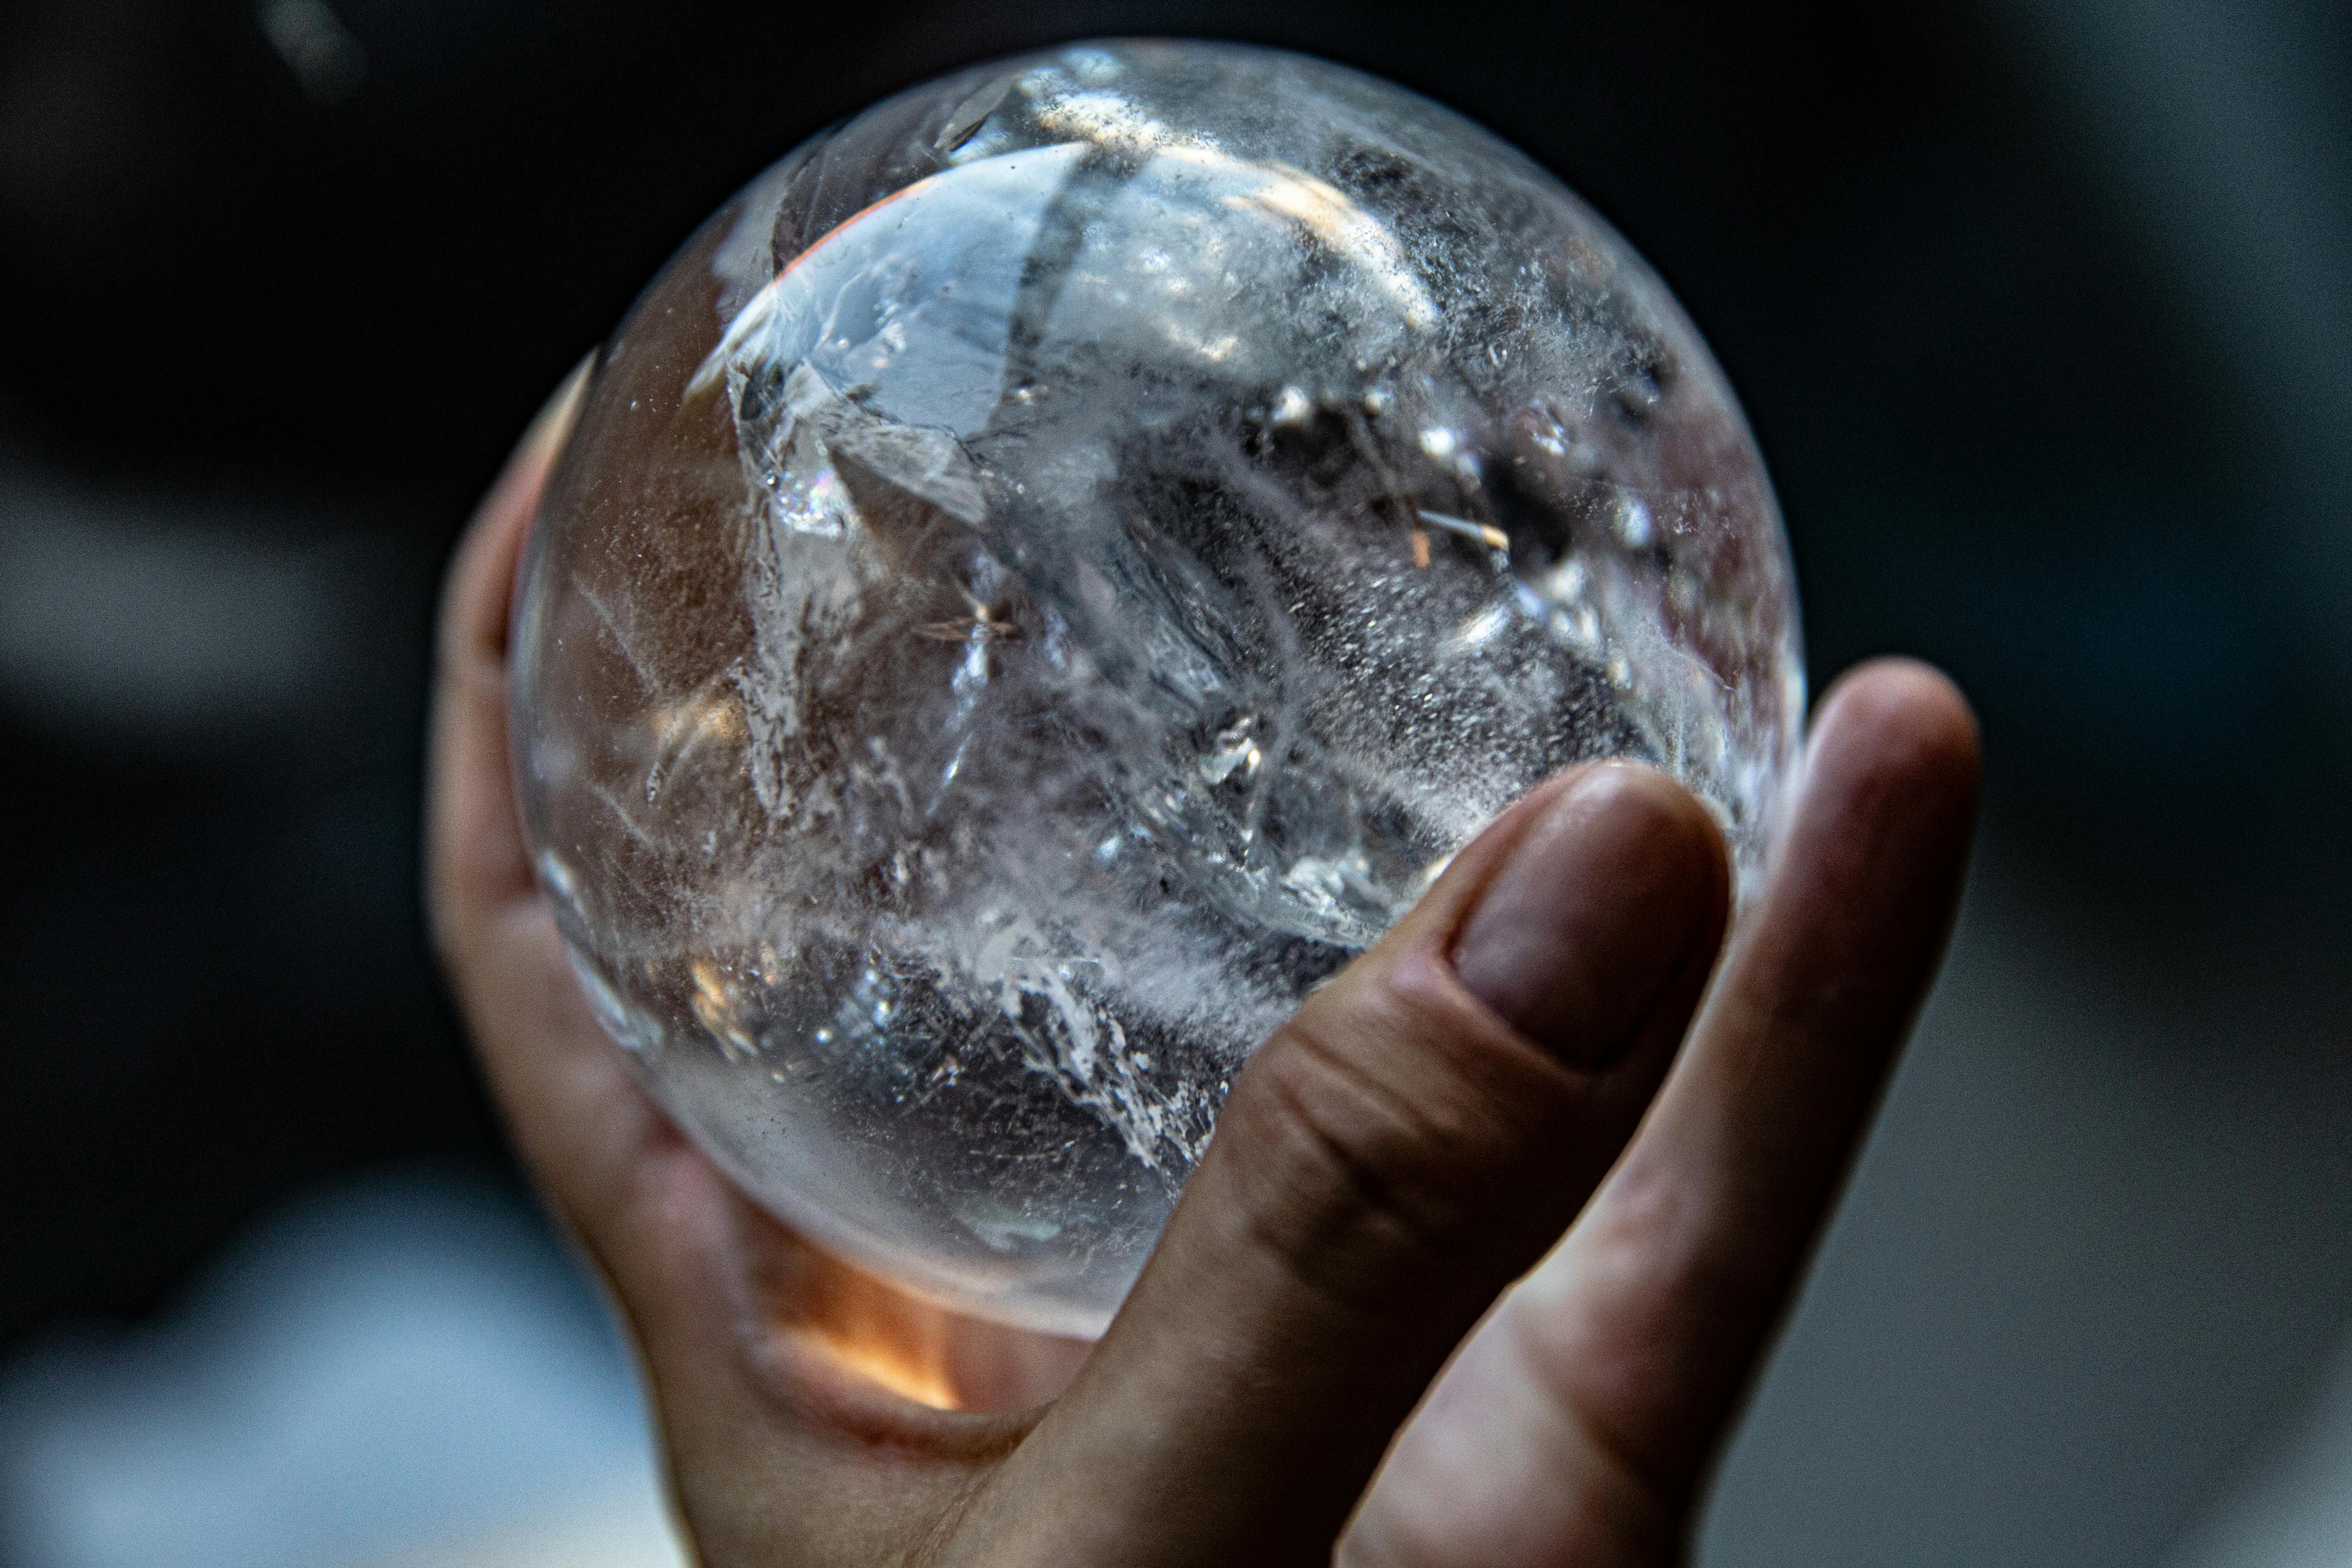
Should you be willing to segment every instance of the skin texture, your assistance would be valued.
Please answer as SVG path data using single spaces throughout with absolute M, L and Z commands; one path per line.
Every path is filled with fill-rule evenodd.
M 705 1564 L 1236 1565 L 1340 1563 L 1349 1568 L 1612 1568 L 1679 1560 L 1700 1483 L 1790 1295 L 1941 952 L 1960 882 L 1976 803 L 1977 731 L 1957 690 L 1923 666 L 1885 660 L 1849 674 L 1821 704 L 1803 778 L 1759 901 L 1723 952 L 1728 877 L 1706 812 L 1662 775 L 1622 764 L 1572 770 L 1530 794 L 1465 849 L 1410 915 L 1266 1042 L 1237 1083 L 1212 1147 L 1129 1301 L 1093 1349 L 953 1317 L 834 1262 L 748 1204 L 662 1116 L 584 1007 L 530 867 L 510 789 L 506 724 L 506 619 L 520 547 L 577 392 L 551 404 L 487 499 L 451 569 L 444 605 L 428 782 L 428 892 L 435 939 L 516 1142 L 552 1206 L 598 1267 L 635 1333 L 667 1445 L 675 1505 Z

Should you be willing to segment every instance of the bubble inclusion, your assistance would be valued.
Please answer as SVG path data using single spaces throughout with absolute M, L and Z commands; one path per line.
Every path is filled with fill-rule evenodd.
M 1803 706 L 1793 592 L 1776 508 L 1738 409 L 1694 331 L 1624 243 L 1544 173 L 1471 124 L 1400 89 L 1313 60 L 1227 46 L 1116 43 L 982 68 L 895 99 L 797 151 L 729 205 L 667 268 L 607 346 L 537 534 L 517 622 L 516 742 L 527 820 L 559 921 L 593 1004 L 676 1117 L 778 1215 L 880 1274 L 962 1310 L 1061 1332 L 1096 1331 L 1133 1279 L 1248 1052 L 1310 990 L 1384 931 L 1479 826 L 1542 777 L 1577 760 L 1629 755 L 1668 769 L 1710 802 L 1751 882 Z

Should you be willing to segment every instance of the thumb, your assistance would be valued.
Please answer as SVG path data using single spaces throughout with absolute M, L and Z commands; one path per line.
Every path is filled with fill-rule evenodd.
M 1674 1054 L 1712 965 L 1725 921 L 1728 880 L 1720 840 L 1702 806 L 1662 775 L 1634 766 L 1601 765 L 1571 771 L 1522 801 L 1472 844 L 1391 935 L 1317 994 L 1261 1049 L 1237 1084 L 1211 1146 L 1133 1295 L 1076 1383 L 964 1515 L 982 1561 L 1148 1563 L 1328 1563 L 1335 1537 L 1396 1428 L 1479 1314 L 1564 1231 L 1631 1134 Z

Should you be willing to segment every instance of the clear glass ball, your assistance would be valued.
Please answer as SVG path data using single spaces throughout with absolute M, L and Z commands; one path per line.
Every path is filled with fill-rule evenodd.
M 1691 325 L 1631 247 L 1548 174 L 1476 126 L 1398 87 L 1295 55 L 1203 43 L 1106 42 L 985 67 L 899 95 L 803 145 L 729 203 L 662 272 L 604 348 L 533 536 L 514 629 L 513 738 L 528 833 L 584 987 L 670 1113 L 776 1215 L 864 1268 L 962 1311 L 1067 1334 L 1098 1331 L 1140 1268 L 1251 1049 L 1317 985 L 1379 936 L 1485 822 L 1549 773 L 1586 758 L 1636 757 L 1669 771 L 1716 808 L 1747 882 L 1798 744 L 1803 685 L 1790 566 L 1770 487 L 1735 399 Z

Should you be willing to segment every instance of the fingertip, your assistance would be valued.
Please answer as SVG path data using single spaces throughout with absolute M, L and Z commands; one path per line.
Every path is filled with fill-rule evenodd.
M 478 508 L 446 570 L 439 605 L 425 796 L 425 878 L 427 914 L 436 945 L 449 963 L 457 922 L 535 886 L 508 773 L 506 665 L 509 618 L 530 526 L 551 471 L 578 416 L 591 364 L 584 360 L 543 405 Z
M 1644 826 L 1657 854 L 1694 884 L 1706 887 L 1717 906 L 1727 903 L 1730 883 L 1729 851 L 1717 816 L 1696 794 L 1656 768 L 1640 763 L 1621 761 L 1604 764 L 1610 773 L 1623 778 L 1628 802 L 1635 802 L 1646 819 Z
M 1450 949 L 1458 942 L 1462 929 L 1504 872 L 1549 826 L 1557 831 L 1560 808 L 1570 795 L 1582 796 L 1585 816 L 1626 812 L 1625 835 L 1652 847 L 1668 871 L 1687 870 L 1699 879 L 1701 861 L 1729 889 L 1728 850 L 1714 813 L 1687 789 L 1659 770 L 1637 761 L 1620 758 L 1572 765 L 1549 777 L 1510 805 L 1450 859 L 1444 871 L 1396 929 L 1401 937 L 1424 936 Z
M 1695 868 L 1697 860 L 1721 857 L 1722 837 L 1713 816 L 1690 790 L 1654 766 L 1633 759 L 1617 758 L 1592 764 L 1580 789 L 1608 801 L 1608 810 L 1626 812 L 1628 820 L 1664 848 L 1689 858 Z
M 1779 997 L 1763 1009 L 1787 1011 L 1789 998 L 1835 988 L 1876 997 L 1885 1006 L 1818 1026 L 1893 1048 L 1946 940 L 1965 879 L 1979 802 L 1979 738 L 1975 718 L 1957 687 L 1940 672 L 1914 659 L 1883 658 L 1859 667 L 1833 685 L 1819 709 L 1796 805 L 1777 845 L 1758 918 L 1750 921 L 1741 988 Z
M 1708 812 L 1684 788 L 1646 766 L 1613 762 L 1580 770 L 1517 837 L 1451 941 L 1453 968 L 1465 986 L 1507 1025 L 1566 1062 L 1588 1070 L 1613 1065 L 1665 987 L 1701 943 L 1710 952 L 1720 933 L 1728 895 L 1728 874 L 1720 834 Z
M 1912 790 L 1929 790 L 1972 809 L 1981 765 L 1981 732 L 1972 708 L 1955 682 L 1933 666 L 1907 658 L 1878 658 L 1856 667 L 1835 681 L 1816 710 L 1809 766 L 1817 776 L 1847 777 L 1863 774 Z
M 538 411 L 478 506 L 453 557 L 445 584 L 442 612 L 446 658 L 469 649 L 495 657 L 503 655 L 508 626 L 508 613 L 530 528 L 549 478 L 577 420 L 593 362 L 593 354 L 576 366 Z

